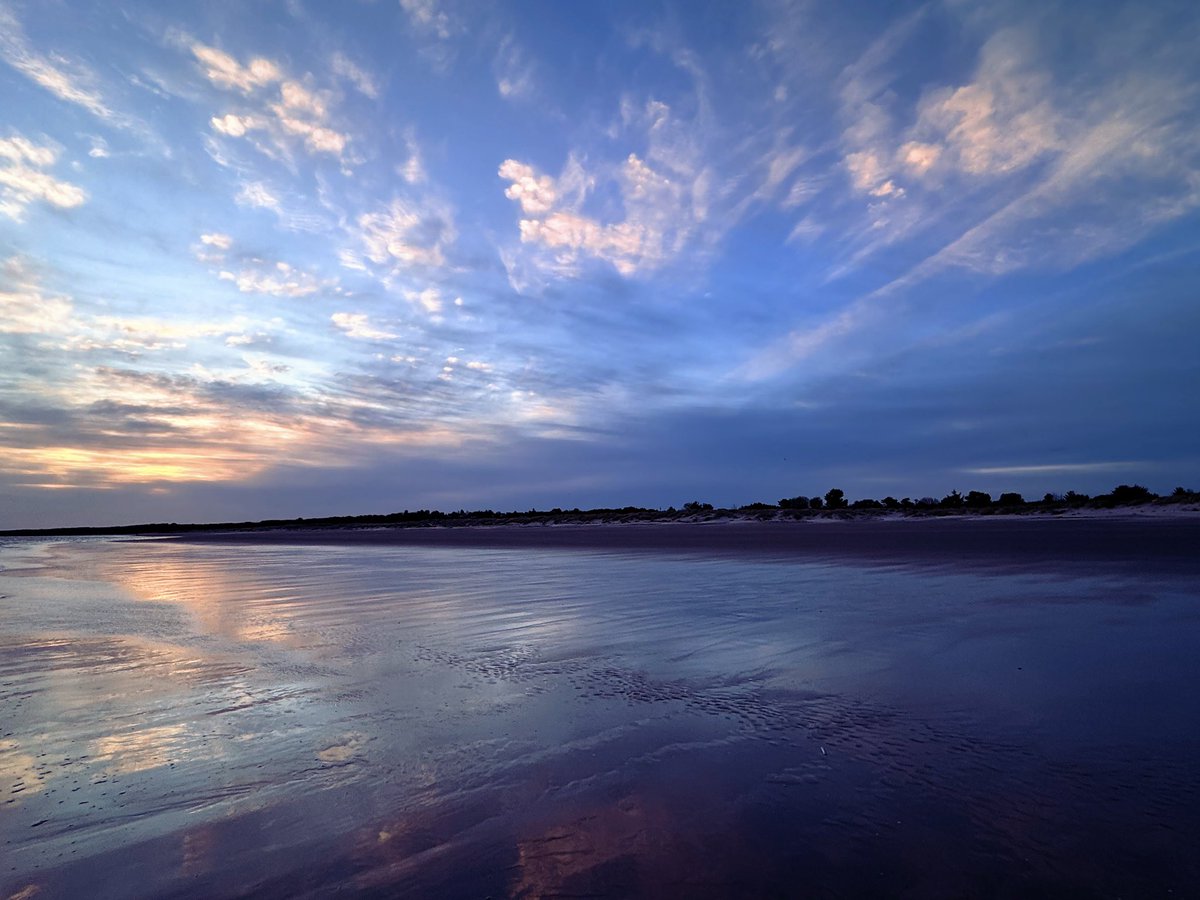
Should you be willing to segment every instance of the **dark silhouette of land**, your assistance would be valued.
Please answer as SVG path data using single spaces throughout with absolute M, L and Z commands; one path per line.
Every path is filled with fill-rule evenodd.
M 437 528 L 512 525 L 591 525 L 737 521 L 783 522 L 809 520 L 865 520 L 887 517 L 929 518 L 990 515 L 1059 516 L 1111 510 L 1171 512 L 1200 512 L 1200 492 L 1178 487 L 1169 495 L 1159 495 L 1140 485 L 1119 485 L 1107 494 L 1092 496 L 1069 491 L 1064 494 L 1046 493 L 1041 500 L 1027 500 L 1019 493 L 1003 493 L 994 500 L 989 493 L 971 490 L 965 495 L 955 490 L 941 498 L 862 498 L 850 501 L 841 489 L 833 488 L 822 496 L 781 498 L 777 503 L 755 502 L 733 508 L 714 508 L 713 504 L 695 500 L 667 510 L 633 506 L 613 508 L 496 511 L 490 509 L 449 511 L 423 509 L 382 514 L 209 523 L 148 523 L 129 525 L 0 530 L 0 536 L 176 535 L 203 532 L 306 531 L 317 529 Z

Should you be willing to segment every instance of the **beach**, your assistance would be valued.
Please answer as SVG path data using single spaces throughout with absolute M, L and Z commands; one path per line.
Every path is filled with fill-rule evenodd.
M 1064 517 L 1045 516 L 813 518 L 797 521 L 763 521 L 747 515 L 736 519 L 670 523 L 625 522 L 601 525 L 585 524 L 328 528 L 292 528 L 197 532 L 176 539 L 192 542 L 331 544 L 677 552 L 793 558 L 855 559 L 879 562 L 953 564 L 957 561 L 1022 568 L 1044 563 L 1083 564 L 1099 563 L 1190 567 L 1200 546 L 1200 515 L 1191 511 L 1144 514 L 1094 511 L 1090 514 Z
M 0 841 L 0 897 L 450 896 L 534 897 L 1187 896 L 1199 885 L 1200 796 L 1197 626 L 1200 622 L 1200 525 L 1195 518 L 989 519 L 854 521 L 268 531 L 158 539 L 7 540 L 0 544 Z

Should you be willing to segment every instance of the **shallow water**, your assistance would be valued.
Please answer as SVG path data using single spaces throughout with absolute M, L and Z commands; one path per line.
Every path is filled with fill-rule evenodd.
M 951 560 L 910 566 L 711 555 L 453 547 L 240 545 L 89 540 L 0 546 L 0 897 L 410 895 L 483 897 L 594 896 L 1192 896 L 1200 889 L 1200 755 L 1200 591 L 1196 568 L 958 566 Z

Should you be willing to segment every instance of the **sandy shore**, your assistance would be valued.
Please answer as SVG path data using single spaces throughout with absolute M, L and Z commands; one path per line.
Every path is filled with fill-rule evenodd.
M 69 539 L 0 545 L 0 847 L 0 898 L 467 897 L 788 897 L 817 884 L 819 897 L 1188 897 L 1199 882 L 1200 711 L 1194 522 L 992 519 L 974 520 L 410 529 L 193 536 L 186 540 Z
M 855 520 L 816 520 L 797 522 L 724 521 L 700 523 L 583 525 L 292 529 L 228 532 L 195 532 L 167 540 L 259 544 L 334 544 L 544 549 L 567 548 L 618 551 L 656 551 L 819 558 L 854 558 L 884 562 L 974 563 L 1016 565 L 1044 562 L 1113 563 L 1175 569 L 1199 566 L 1195 549 L 1200 546 L 1200 516 L 1107 516 L 1067 518 L 1000 517 Z

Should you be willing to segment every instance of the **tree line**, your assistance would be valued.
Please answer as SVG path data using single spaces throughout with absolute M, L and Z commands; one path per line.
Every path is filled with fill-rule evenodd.
M 1021 493 L 1005 492 L 994 498 L 987 492 L 972 490 L 964 495 L 956 489 L 939 499 L 927 496 L 917 499 L 887 496 L 882 499 L 864 498 L 849 501 L 842 489 L 834 488 L 824 494 L 810 497 L 803 495 L 780 499 L 776 505 L 761 503 L 751 504 L 741 509 L 837 510 L 841 509 L 944 510 L 972 510 L 1038 508 L 1109 508 L 1155 502 L 1200 502 L 1200 492 L 1177 486 L 1170 495 L 1163 497 L 1142 485 L 1121 485 L 1115 487 L 1110 493 L 1093 496 L 1073 491 L 1064 494 L 1047 493 L 1039 500 L 1026 500 Z
M 0 532 L 2 536 L 181 534 L 186 532 L 396 526 L 483 525 L 513 522 L 532 524 L 544 523 L 599 524 L 613 522 L 669 521 L 680 517 L 723 517 L 755 512 L 765 518 L 781 515 L 818 514 L 848 510 L 884 510 L 916 515 L 927 514 L 939 515 L 965 511 L 1010 513 L 1041 512 L 1082 508 L 1100 509 L 1145 504 L 1200 503 L 1200 492 L 1179 487 L 1163 497 L 1140 485 L 1118 485 L 1110 493 L 1093 496 L 1072 491 L 1062 494 L 1048 493 L 1040 500 L 1026 500 L 1020 493 L 1006 492 L 993 499 L 989 493 L 973 490 L 964 495 L 955 490 L 941 498 L 861 498 L 850 501 L 842 489 L 832 488 L 823 495 L 788 497 L 775 503 L 755 502 L 732 509 L 715 509 L 713 504 L 695 500 L 665 509 L 632 506 L 605 508 L 495 511 L 491 509 L 444 511 L 425 509 L 379 514 L 214 523 L 152 523 L 114 526 L 8 530 Z

